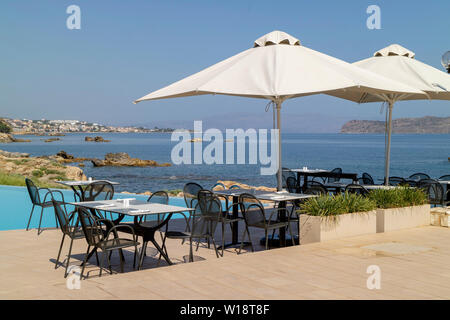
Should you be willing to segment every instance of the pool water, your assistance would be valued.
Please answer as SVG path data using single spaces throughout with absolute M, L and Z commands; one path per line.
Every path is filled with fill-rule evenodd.
M 26 188 L 27 187 L 5 186 L 0 185 L 0 230 L 6 230 L 25 229 L 28 222 L 30 212 L 32 208 L 32 204 Z M 53 208 L 45 208 L 44 211 L 42 221 L 42 227 L 55 227 L 55 217 Z M 30 225 L 30 228 L 38 228 L 41 208 L 35 207 Z M 126 194 L 117 193 L 114 197 L 115 199 L 122 198 L 137 198 L 135 199 L 146 201 L 149 197 L 144 195 Z M 171 197 L 168 204 L 185 207 L 186 206 L 183 198 Z M 69 202 L 73 200 L 73 191 L 69 190 L 60 190 L 64 195 L 65 201 Z M 182 218 L 181 214 L 172 215 L 172 219 Z M 73 206 L 67 206 L 67 209 L 70 213 L 73 209 Z M 133 217 L 126 217 L 125 221 L 132 221 Z

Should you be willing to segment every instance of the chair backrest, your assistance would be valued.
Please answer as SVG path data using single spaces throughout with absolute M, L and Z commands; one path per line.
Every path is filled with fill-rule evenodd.
M 450 175 L 444 175 L 440 177 L 439 176 L 439 180 L 441 180 L 450 181 Z
M 104 239 L 104 231 L 100 224 L 98 223 L 96 218 L 87 210 L 84 208 L 78 207 L 77 210 L 79 218 L 85 238 L 89 246 L 95 246 L 99 243 Z
M 215 184 L 211 189 L 212 190 L 226 190 L 226 186 L 222 183 L 219 182 Z
M 363 173 L 361 179 L 362 177 L 363 184 L 372 185 L 376 184 L 375 183 L 373 177 L 368 173 L 365 172 Z
M 340 177 L 329 177 L 327 181 L 328 182 L 336 182 L 340 181 Z M 331 169 L 331 173 L 342 174 L 342 168 L 334 168 L 332 171 Z
M 38 189 L 33 182 L 33 181 L 27 178 L 26 177 L 25 181 L 29 195 L 31 200 L 34 205 L 38 205 L 41 204 L 40 196 L 39 193 Z
M 106 181 L 97 181 L 88 185 L 84 193 L 85 197 L 84 201 L 106 200 L 110 200 L 113 198 L 114 194 L 114 188 L 112 184 Z
M 152 203 L 156 203 L 168 205 L 169 197 L 167 192 L 165 191 L 157 191 L 153 193 L 152 194 L 148 199 L 147 202 Z
M 361 185 L 355 184 L 350 184 L 346 186 L 345 191 L 345 192 L 357 194 L 364 196 L 368 194 L 369 193 L 368 190 Z
M 198 194 L 198 202 L 196 206 L 195 210 L 191 218 L 192 223 L 191 232 L 191 236 L 194 238 L 201 238 L 208 235 L 214 235 L 216 227 L 222 216 L 222 210 L 221 201 L 211 191 L 207 190 L 201 190 Z
M 167 205 L 169 201 L 169 196 L 167 192 L 165 191 L 156 191 L 148 198 L 147 202 Z M 138 218 L 138 223 L 140 223 L 143 221 L 154 224 L 155 226 L 161 223 L 165 218 L 168 214 L 158 214 L 156 217 L 152 215 L 152 216 L 145 215 Z
M 308 182 L 308 188 L 313 187 L 319 187 L 324 190 L 325 190 L 325 193 L 329 192 L 328 191 L 325 185 L 322 183 L 318 181 L 313 180 Z
M 419 187 L 427 194 L 430 204 L 443 204 L 444 200 L 444 189 L 440 183 L 439 182 L 432 179 L 422 179 L 419 183 Z
M 309 187 L 304 191 L 304 194 L 319 195 L 326 195 L 327 193 L 327 189 L 324 187 L 318 185 L 314 185 Z
M 388 184 L 392 186 L 406 185 L 407 183 L 405 179 L 401 177 L 397 177 L 393 176 L 394 177 L 389 177 Z
M 229 190 L 237 189 L 241 189 L 242 188 L 238 185 L 233 185 L 229 187 Z
M 426 179 L 430 179 L 430 176 L 428 174 L 422 173 L 415 173 L 408 177 L 410 178 L 407 179 L 414 180 L 419 180 Z
M 283 188 L 287 188 L 287 179 L 290 177 L 294 177 L 292 178 L 296 179 L 296 174 L 288 168 L 284 168 L 286 167 L 282 168 L 282 186 Z
M 264 208 L 262 204 L 253 194 L 244 193 L 239 196 L 239 201 L 242 214 L 248 226 L 256 225 L 260 225 L 261 223 L 266 224 L 265 213 Z
M 296 179 L 293 177 L 288 177 L 286 181 L 286 187 L 290 193 L 297 193 L 297 179 Z
M 195 208 L 197 204 L 198 194 L 199 191 L 203 189 L 199 184 L 193 182 L 189 182 L 184 186 L 183 190 L 185 203 L 188 208 Z
M 68 217 L 66 212 L 62 209 L 60 204 L 52 198 L 52 202 L 54 209 L 55 215 L 58 221 L 61 231 L 65 234 L 70 234 L 70 226 Z

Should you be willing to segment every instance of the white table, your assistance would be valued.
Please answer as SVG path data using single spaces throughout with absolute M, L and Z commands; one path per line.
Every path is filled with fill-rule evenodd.
M 134 199 L 129 201 L 129 205 L 125 208 L 123 200 L 118 199 L 116 200 L 104 200 L 80 202 L 71 202 L 70 204 L 75 206 L 89 209 L 106 211 L 134 217 L 134 222 L 136 230 L 138 230 L 143 234 L 139 234 L 143 237 L 144 242 L 139 260 L 139 266 L 142 264 L 143 258 L 148 241 L 151 241 L 155 247 L 161 254 L 170 266 L 172 263 L 169 258 L 159 245 L 154 238 L 154 233 L 168 223 L 173 213 L 188 212 L 194 211 L 194 208 L 189 208 L 148 202 Z M 162 214 L 169 214 L 164 220 L 154 227 L 144 227 L 138 224 L 138 216 L 158 215 Z M 94 251 L 89 254 L 92 255 Z
M 240 195 L 246 193 L 253 195 L 258 200 L 278 202 L 279 204 L 279 208 L 286 208 L 286 202 L 304 199 L 309 198 L 316 197 L 316 195 L 298 194 L 294 193 L 282 192 L 270 192 L 261 190 L 247 189 L 233 189 L 231 190 L 221 190 L 213 191 L 214 194 L 227 197 L 232 195 L 233 199 L 233 218 L 238 218 L 238 204 Z M 233 224 L 232 242 L 226 245 L 227 247 L 239 244 L 238 239 L 238 221 Z M 285 228 L 279 228 L 280 241 L 280 245 L 285 247 L 286 239 Z M 285 210 L 280 211 L 285 213 L 280 215 L 280 220 L 282 221 L 286 219 Z

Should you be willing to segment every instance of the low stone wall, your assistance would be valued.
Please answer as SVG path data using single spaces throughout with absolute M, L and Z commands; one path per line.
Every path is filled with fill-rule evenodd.
M 398 208 L 382 209 L 377 209 L 377 233 L 385 232 L 428 225 L 430 225 L 430 206 L 428 203 L 427 205 L 415 206 Z
M 348 237 L 376 233 L 377 213 L 374 209 L 373 211 L 358 213 L 352 213 L 326 217 L 312 216 L 304 214 L 300 215 L 299 225 L 300 235 L 300 244 L 304 244 Z

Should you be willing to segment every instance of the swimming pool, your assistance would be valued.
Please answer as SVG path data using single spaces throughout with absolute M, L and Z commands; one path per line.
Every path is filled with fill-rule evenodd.
M 0 230 L 8 230 L 25 229 L 28 221 L 32 206 L 26 187 L 6 186 L 0 184 Z M 42 227 L 55 227 L 55 220 L 53 208 L 45 208 L 42 221 Z M 130 198 L 130 197 L 145 201 L 148 199 L 148 196 L 142 195 L 117 193 L 113 198 Z M 36 207 L 30 224 L 30 228 L 38 228 L 40 213 L 40 208 Z M 169 204 L 179 206 L 186 206 L 183 198 L 170 197 L 169 200 Z M 59 189 L 64 195 L 66 201 L 73 201 L 73 191 Z M 178 214 L 173 216 L 172 218 L 181 218 L 182 216 Z M 132 217 L 124 220 L 132 221 Z M 67 209 L 71 211 L 73 207 L 71 209 L 68 205 Z

